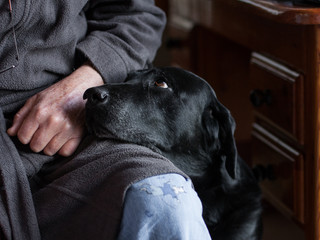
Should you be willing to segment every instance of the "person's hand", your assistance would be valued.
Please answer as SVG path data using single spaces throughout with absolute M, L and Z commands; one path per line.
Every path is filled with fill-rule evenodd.
M 85 90 L 91 87 L 102 85 L 103 81 L 99 73 L 94 70 L 90 65 L 83 65 L 69 76 L 30 98 L 14 117 L 13 124 L 6 132 L 11 136 L 17 136 L 20 141 L 24 144 L 30 144 L 30 148 L 35 152 L 43 151 L 46 155 L 53 155 L 57 153 L 63 156 L 70 156 L 77 148 L 84 134 L 85 110 L 85 102 L 82 97 Z

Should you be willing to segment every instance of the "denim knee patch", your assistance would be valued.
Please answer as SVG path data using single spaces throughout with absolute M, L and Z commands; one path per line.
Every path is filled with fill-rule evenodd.
M 183 177 L 177 174 L 167 174 L 165 175 L 160 175 L 145 179 L 133 185 L 130 190 L 136 192 L 130 194 L 141 194 L 146 193 L 147 195 L 151 195 L 161 197 L 160 199 L 164 200 L 167 199 L 168 201 L 173 200 L 179 201 L 183 195 L 190 193 L 190 191 L 193 191 L 191 182 L 189 179 L 187 180 Z M 146 197 L 143 194 L 142 197 Z
M 203 237 L 199 239 L 210 239 L 209 234 L 202 217 L 202 205 L 199 198 L 194 190 L 190 179 L 186 179 L 182 176 L 177 174 L 166 174 L 164 175 L 154 176 L 143 180 L 132 185 L 128 191 L 125 200 L 124 211 L 119 239 L 127 239 L 123 236 L 130 236 L 130 239 L 198 239 L 199 235 Z

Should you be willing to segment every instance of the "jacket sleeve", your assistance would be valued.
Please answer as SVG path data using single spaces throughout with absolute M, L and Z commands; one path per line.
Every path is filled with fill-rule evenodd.
M 101 74 L 105 82 L 119 82 L 124 80 L 128 72 L 139 69 L 143 69 L 153 61 L 157 50 L 161 43 L 161 37 L 166 21 L 165 14 L 158 8 L 154 4 L 154 0 L 92 0 L 87 7 L 86 14 L 88 25 L 88 30 L 86 38 L 78 44 L 77 50 L 83 58 L 88 59 Z

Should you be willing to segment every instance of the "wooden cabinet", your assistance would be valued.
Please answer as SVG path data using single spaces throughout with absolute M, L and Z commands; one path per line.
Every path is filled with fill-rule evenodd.
M 274 204 L 279 210 L 301 224 L 304 223 L 304 165 L 303 151 L 304 123 L 303 77 L 300 73 L 292 69 L 287 66 L 259 53 L 253 52 L 250 61 L 250 99 L 251 103 L 254 107 L 254 122 L 252 126 L 252 165 L 263 167 L 267 173 L 266 180 L 261 183 L 262 189 L 268 200 Z
M 204 78 L 212 85 L 222 103 L 230 109 L 237 123 L 236 138 L 240 154 L 249 164 L 262 166 L 268 172 L 266 180 L 261 183 L 264 195 L 267 200 L 305 232 L 305 240 L 319 240 L 320 208 L 320 166 L 320 36 L 320 8 L 305 8 L 295 6 L 288 1 L 250 0 L 169 0 L 168 21 L 168 31 L 171 42 L 170 50 L 173 64 L 192 71 Z
M 170 49 L 171 59 L 171 65 L 184 68 L 194 72 L 193 65 L 194 67 L 193 58 L 194 50 L 194 41 L 193 37 L 194 25 L 191 21 L 181 18 L 177 17 L 172 19 L 169 24 L 168 33 L 169 31 L 169 37 L 166 43 L 167 48 Z
M 303 154 L 265 129 L 260 125 L 255 123 L 253 126 L 252 137 L 252 156 L 254 165 L 264 167 L 267 175 L 265 180 L 261 182 L 261 186 L 267 199 L 283 213 L 301 224 L 304 223 L 304 166 Z
M 262 118 L 285 131 L 289 135 L 303 143 L 303 120 L 304 116 L 303 99 L 303 76 L 298 72 L 261 54 L 253 52 L 251 57 L 250 76 L 250 84 L 251 88 L 250 99 L 255 111 L 255 115 Z

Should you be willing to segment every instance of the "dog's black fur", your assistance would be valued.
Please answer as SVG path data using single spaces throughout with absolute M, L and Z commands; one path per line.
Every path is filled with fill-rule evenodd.
M 124 83 L 116 84 L 108 84 L 87 90 L 84 95 L 87 100 L 87 125 L 90 132 L 101 138 L 111 134 L 125 141 L 131 142 L 146 146 L 170 159 L 173 163 L 191 177 L 204 208 L 203 216 L 213 239 L 218 240 L 240 240 L 261 239 L 261 214 L 260 189 L 251 171 L 241 158 L 237 157 L 237 151 L 233 134 L 235 126 L 234 121 L 230 113 L 218 100 L 213 90 L 206 81 L 191 73 L 178 68 L 167 67 L 138 71 L 130 74 Z

